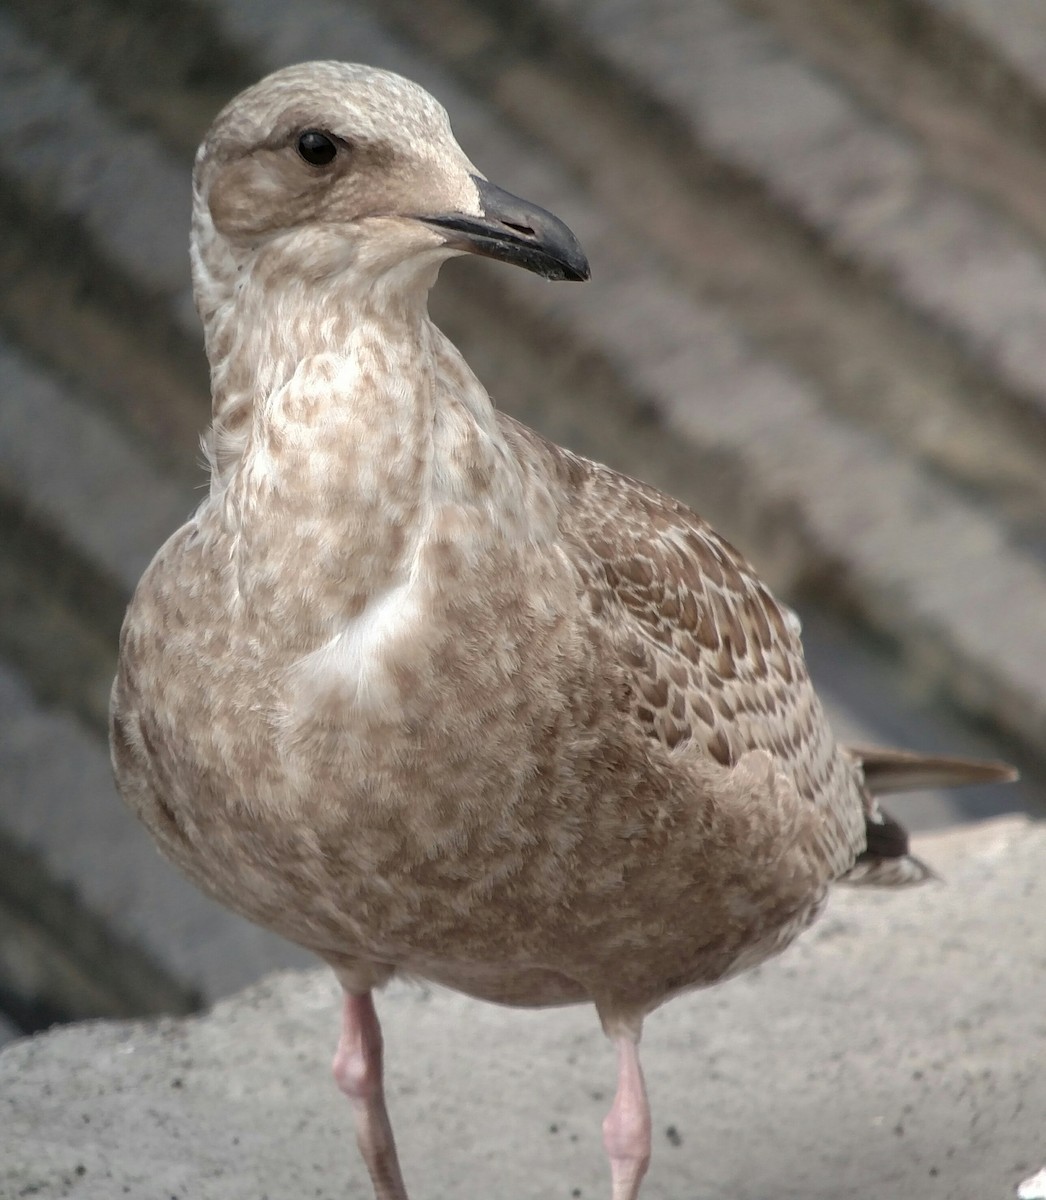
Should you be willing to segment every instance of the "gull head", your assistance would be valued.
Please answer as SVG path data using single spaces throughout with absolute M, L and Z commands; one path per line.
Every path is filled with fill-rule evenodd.
M 421 87 L 393 73 L 356 64 L 314 61 L 280 70 L 235 97 L 216 118 L 197 154 L 194 176 L 193 264 L 198 303 L 205 314 L 233 296 L 249 277 L 303 286 L 349 280 L 365 287 L 430 284 L 443 260 L 456 254 L 475 253 L 521 266 L 549 279 L 584 280 L 589 266 L 574 234 L 552 214 L 493 185 L 471 163 L 455 141 L 445 109 Z

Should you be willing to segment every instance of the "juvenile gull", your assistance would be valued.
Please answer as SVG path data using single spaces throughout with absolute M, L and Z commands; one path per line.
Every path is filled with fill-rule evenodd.
M 192 251 L 194 285 L 212 371 L 211 492 L 194 517 L 165 544 L 141 581 L 126 617 L 112 702 L 111 742 L 118 786 L 167 854 L 212 897 L 319 954 L 333 968 L 346 994 L 334 1077 L 354 1106 L 359 1144 L 379 1200 L 406 1200 L 381 1084 L 381 1036 L 371 992 L 401 972 L 490 1001 L 527 1007 L 592 1002 L 618 1056 L 618 1090 L 603 1127 L 614 1200 L 635 1200 L 650 1157 L 650 1118 L 637 1048 L 644 1016 L 674 994 L 728 977 L 781 950 L 818 915 L 833 880 L 899 884 L 926 878 L 900 826 L 878 810 L 874 792 L 1011 777 L 1008 767 L 838 746 L 807 677 L 794 616 L 776 602 L 738 553 L 681 503 L 556 446 L 494 410 L 481 384 L 427 315 L 427 295 L 442 262 L 460 252 L 482 253 L 556 279 L 586 279 L 589 267 L 575 237 L 556 217 L 489 184 L 455 144 L 444 109 L 418 86 L 384 71 L 327 61 L 283 69 L 233 100 L 215 121 L 195 161 Z

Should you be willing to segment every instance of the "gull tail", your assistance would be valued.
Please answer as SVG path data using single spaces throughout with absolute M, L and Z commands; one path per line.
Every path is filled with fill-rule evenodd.
M 928 756 L 906 751 L 851 745 L 845 749 L 860 765 L 866 787 L 873 796 L 932 788 L 948 788 L 960 786 L 1015 781 L 1019 775 L 1014 768 L 1003 762 L 955 757 Z
M 908 834 L 903 826 L 878 806 L 877 797 L 889 793 L 1013 781 L 1018 777 L 1017 771 L 1006 763 L 994 761 L 923 755 L 912 752 L 861 746 L 847 746 L 846 751 L 860 768 L 866 795 L 866 849 L 858 858 L 853 868 L 842 877 L 842 882 L 858 885 L 894 887 L 911 885 L 937 878 L 931 868 L 910 853 Z

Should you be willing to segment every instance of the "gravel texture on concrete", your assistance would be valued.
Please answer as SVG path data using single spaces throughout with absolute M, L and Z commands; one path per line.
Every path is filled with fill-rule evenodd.
M 787 955 L 734 982 L 672 1003 L 648 1021 L 643 1050 L 654 1115 L 655 1154 L 645 1200 L 726 1197 L 736 1200 L 985 1200 L 1010 1196 L 1046 1162 L 1046 1011 L 1044 1007 L 1046 827 L 1013 818 L 920 839 L 918 848 L 947 882 L 901 893 L 839 892 L 822 922 Z M 0 1053 L 0 1198 L 96 1200 L 294 1200 L 369 1196 L 349 1128 L 348 1107 L 336 1094 L 327 1069 L 337 1025 L 336 990 L 325 972 L 277 975 L 196 1020 L 85 1024 L 16 1042 Z M 395 985 L 382 997 L 390 1103 L 408 1178 L 419 1198 L 503 1195 L 528 1200 L 604 1196 L 607 1189 L 598 1127 L 613 1086 L 613 1059 L 590 1008 L 528 1014 L 482 1005 L 448 993 Z

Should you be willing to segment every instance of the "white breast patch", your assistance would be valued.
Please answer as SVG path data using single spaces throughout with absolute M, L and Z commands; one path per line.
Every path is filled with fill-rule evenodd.
M 340 633 L 300 661 L 294 671 L 299 703 L 308 704 L 311 692 L 312 699 L 338 694 L 350 703 L 369 708 L 379 707 L 393 698 L 391 684 L 386 667 L 386 655 L 391 646 L 416 630 L 419 619 L 416 582 L 411 580 L 371 599 L 361 614 L 350 621 Z

